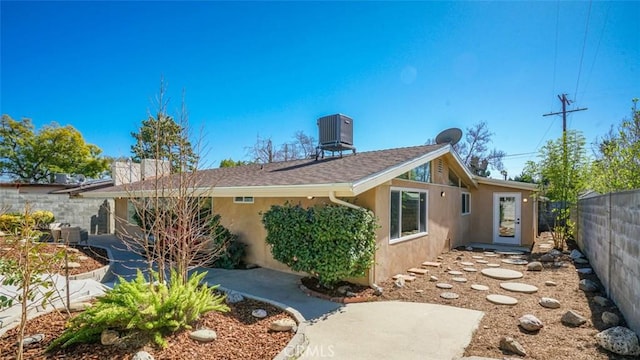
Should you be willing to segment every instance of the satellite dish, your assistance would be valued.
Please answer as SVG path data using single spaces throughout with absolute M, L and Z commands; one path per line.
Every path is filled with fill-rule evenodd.
M 459 142 L 462 136 L 462 130 L 458 128 L 449 128 L 439 133 L 436 138 L 436 144 L 447 144 L 454 145 Z

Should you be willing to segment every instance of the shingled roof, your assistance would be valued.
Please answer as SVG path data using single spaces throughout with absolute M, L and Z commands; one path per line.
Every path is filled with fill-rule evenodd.
M 253 164 L 235 167 L 201 170 L 197 172 L 196 188 L 201 189 L 203 194 L 223 196 L 249 196 L 253 195 L 274 196 L 278 193 L 290 196 L 326 196 L 328 188 L 343 196 L 356 195 L 437 157 L 448 155 L 456 158 L 459 166 L 459 160 L 448 144 L 437 144 L 364 152 L 336 157 L 327 157 L 323 159 L 307 159 L 261 164 Z M 136 183 L 116 186 L 84 194 L 91 197 L 104 196 L 128 197 L 133 192 L 152 190 L 156 183 L 153 179 Z

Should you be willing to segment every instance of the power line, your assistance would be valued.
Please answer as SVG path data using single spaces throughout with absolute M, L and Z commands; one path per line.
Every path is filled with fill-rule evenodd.
M 592 4 L 592 1 L 590 1 L 588 11 L 583 43 L 580 60 L 577 79 L 576 86 L 574 94 L 574 98 L 573 102 L 576 102 L 578 89 L 580 80 L 582 67 L 583 63 L 584 54 L 586 46 L 588 31 L 590 20 L 590 16 Z
M 560 0 L 557 1 L 556 18 L 555 39 L 554 60 L 553 71 L 552 90 L 552 94 L 556 93 L 555 92 L 555 84 L 556 78 L 557 64 L 558 52 L 559 24 Z
M 587 78 L 586 83 L 583 89 L 583 95 L 588 87 L 591 77 L 596 64 L 600 46 L 603 38 L 608 20 L 610 8 L 611 8 L 611 3 L 609 2 L 606 10 L 604 22 L 602 28 L 597 45 L 593 61 Z

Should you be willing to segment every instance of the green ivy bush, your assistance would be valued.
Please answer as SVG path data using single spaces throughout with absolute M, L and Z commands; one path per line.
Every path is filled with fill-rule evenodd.
M 376 246 L 376 230 L 378 226 L 375 216 L 371 211 L 335 205 L 319 205 L 309 208 L 287 203 L 283 206 L 275 205 L 262 215 L 262 221 L 268 233 L 266 241 L 271 247 L 271 251 L 275 259 L 289 266 L 292 270 L 306 272 L 317 278 L 322 285 L 329 286 L 349 277 L 363 277 L 373 263 Z
M 239 268 L 246 253 L 246 245 L 239 241 L 237 235 L 232 233 L 225 227 L 220 224 L 220 215 L 216 214 L 211 218 L 210 225 L 212 232 L 211 236 L 214 243 L 214 247 L 220 251 L 214 260 L 211 265 L 213 267 L 227 269 L 232 269 Z
M 127 281 L 121 278 L 115 287 L 97 300 L 94 305 L 76 317 L 71 319 L 66 330 L 47 347 L 49 351 L 79 343 L 90 343 L 99 341 L 102 331 L 109 329 L 128 334 L 138 334 L 149 337 L 158 345 L 165 348 L 167 344 L 163 335 L 183 329 L 191 329 L 190 325 L 202 315 L 211 311 L 225 312 L 230 310 L 224 303 L 224 296 L 216 295 L 212 292 L 216 287 L 209 288 L 199 284 L 207 272 L 197 273 L 190 276 L 187 282 L 183 281 L 176 271 L 172 269 L 169 285 L 162 283 L 149 284 L 139 269 L 135 280 Z M 157 281 L 157 272 L 152 275 Z

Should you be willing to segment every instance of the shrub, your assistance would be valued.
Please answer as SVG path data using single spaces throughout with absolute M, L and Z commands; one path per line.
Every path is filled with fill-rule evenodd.
M 271 250 L 275 259 L 286 264 L 294 271 L 305 271 L 318 279 L 322 285 L 329 286 L 345 278 L 364 276 L 373 262 L 376 245 L 376 230 L 378 226 L 374 215 L 371 211 L 334 205 L 320 205 L 306 209 L 286 203 L 284 206 L 275 205 L 263 214 L 262 221 L 268 233 L 266 240 L 271 246 Z
M 55 219 L 54 215 L 51 211 L 39 210 L 34 212 L 33 211 L 32 218 L 34 219 L 35 223 L 35 227 L 39 229 L 47 229 L 49 226 L 49 224 L 53 223 Z
M 214 243 L 214 248 L 219 250 L 218 254 L 211 264 L 212 267 L 228 269 L 238 268 L 244 258 L 246 251 L 246 245 L 238 241 L 238 236 L 232 233 L 225 227 L 220 224 L 220 215 L 216 214 L 210 221 L 210 229 L 212 229 L 212 239 Z
M 15 233 L 24 225 L 24 220 L 25 218 L 23 213 L 15 212 L 0 215 L 0 231 Z M 30 214 L 29 219 L 29 225 L 34 227 L 37 229 L 42 229 L 47 228 L 49 224 L 53 222 L 55 218 L 52 212 L 43 210 L 38 210 Z
M 102 297 L 98 298 L 97 303 L 70 321 L 68 327 L 63 334 L 49 345 L 48 352 L 59 347 L 64 348 L 77 343 L 88 343 L 98 341 L 102 332 L 107 329 L 133 334 L 138 333 L 149 337 L 158 345 L 164 348 L 167 344 L 162 336 L 183 329 L 191 329 L 190 325 L 202 315 L 213 310 L 224 312 L 230 310 L 224 303 L 224 296 L 214 295 L 212 291 L 217 287 L 210 288 L 198 285 L 207 273 L 193 273 L 185 283 L 173 268 L 169 285 L 162 283 L 149 284 L 139 269 L 136 278 L 129 282 L 119 277 L 119 283 Z M 157 279 L 157 273 L 153 273 L 152 278 Z
M 0 215 L 0 231 L 11 233 L 15 233 L 21 228 L 24 215 L 20 213 L 9 213 Z

